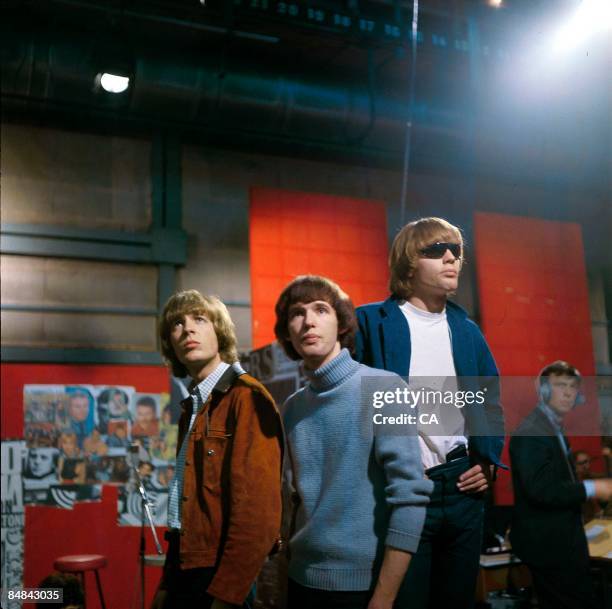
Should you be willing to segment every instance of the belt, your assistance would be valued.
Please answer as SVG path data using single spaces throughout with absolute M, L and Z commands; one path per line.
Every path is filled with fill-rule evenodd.
M 455 471 L 458 467 L 462 467 L 461 460 L 468 464 L 468 458 L 467 447 L 463 444 L 456 447 L 446 455 L 446 462 L 432 467 L 425 470 L 426 476 L 431 478 L 436 475 L 442 475 L 451 471 Z
M 453 449 L 447 453 L 445 458 L 447 463 L 463 458 L 468 456 L 467 447 L 465 444 L 461 444 Z

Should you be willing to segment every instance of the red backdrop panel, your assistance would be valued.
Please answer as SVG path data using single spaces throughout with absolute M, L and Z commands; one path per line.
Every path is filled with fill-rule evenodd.
M 388 290 L 387 245 L 386 215 L 384 203 L 377 201 L 256 187 L 250 190 L 250 247 L 253 347 L 257 348 L 274 341 L 274 306 L 281 291 L 287 283 L 300 274 L 320 274 L 335 280 L 357 305 L 385 298 Z
M 475 213 L 474 225 L 477 274 L 482 328 L 503 376 L 536 376 L 545 365 L 557 359 L 567 360 L 576 366 L 586 377 L 595 374 L 586 271 L 581 230 L 579 224 L 489 213 Z M 526 382 L 523 391 L 514 391 L 510 402 L 505 398 L 504 407 L 508 428 L 513 429 L 535 405 L 537 396 L 533 382 Z M 513 503 L 510 474 L 502 473 L 496 487 L 496 502 L 504 504 Z M 601 453 L 600 437 L 571 437 L 572 449 L 584 449 L 594 456 Z M 599 421 L 599 411 L 596 396 L 588 396 L 587 404 L 571 415 L 593 421 Z M 504 462 L 510 464 L 506 446 Z
M 117 489 L 105 484 L 101 503 L 78 503 L 70 510 L 44 506 L 26 506 L 25 515 L 24 564 L 24 586 L 35 587 L 47 575 L 52 572 L 54 559 L 64 554 L 83 553 L 99 553 L 108 556 L 109 565 L 100 572 L 107 606 L 119 609 L 132 609 L 140 606 L 139 569 L 138 556 L 140 531 L 138 527 L 118 527 L 117 522 Z M 71 384 L 132 385 L 140 392 L 156 393 L 169 392 L 169 378 L 167 368 L 159 366 L 109 366 L 22 364 L 4 364 L 0 367 L 1 395 L 2 440 L 23 438 L 23 385 L 28 384 Z M 161 574 L 161 568 L 146 568 L 146 606 L 149 606 Z M 99 605 L 93 575 L 87 575 L 87 607 L 98 609 Z M 154 555 L 155 551 L 150 533 L 146 533 L 146 553 Z M 157 529 L 161 537 L 163 529 Z

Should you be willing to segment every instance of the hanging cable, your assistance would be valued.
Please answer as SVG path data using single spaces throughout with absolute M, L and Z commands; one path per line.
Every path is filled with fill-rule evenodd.
M 413 9 L 411 33 L 411 69 L 409 85 L 409 96 L 408 119 L 406 127 L 404 157 L 402 177 L 402 183 L 400 205 L 400 226 L 404 226 L 406 211 L 407 183 L 410 168 L 411 140 L 413 125 L 413 117 L 415 94 L 416 64 L 417 52 L 418 20 L 418 0 L 413 0 Z

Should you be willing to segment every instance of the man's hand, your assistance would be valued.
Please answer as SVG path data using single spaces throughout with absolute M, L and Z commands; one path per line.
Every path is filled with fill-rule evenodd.
M 595 487 L 595 496 L 598 500 L 606 502 L 610 501 L 612 498 L 612 478 L 603 478 L 599 479 L 595 479 L 593 480 Z
M 473 494 L 485 491 L 489 488 L 490 484 L 489 480 L 492 478 L 493 465 L 489 466 L 490 470 L 490 475 L 485 474 L 482 464 L 477 464 L 465 472 L 459 477 L 459 481 L 457 484 L 458 489 L 462 492 Z

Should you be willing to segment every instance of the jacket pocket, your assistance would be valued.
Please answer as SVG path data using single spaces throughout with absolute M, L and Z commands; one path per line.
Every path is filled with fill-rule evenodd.
M 229 447 L 231 440 L 231 434 L 228 434 L 221 430 L 210 430 L 204 440 L 203 463 L 204 467 L 203 478 L 204 487 L 207 491 L 216 496 L 220 495 L 224 470 L 230 465 L 226 462 L 228 455 Z

